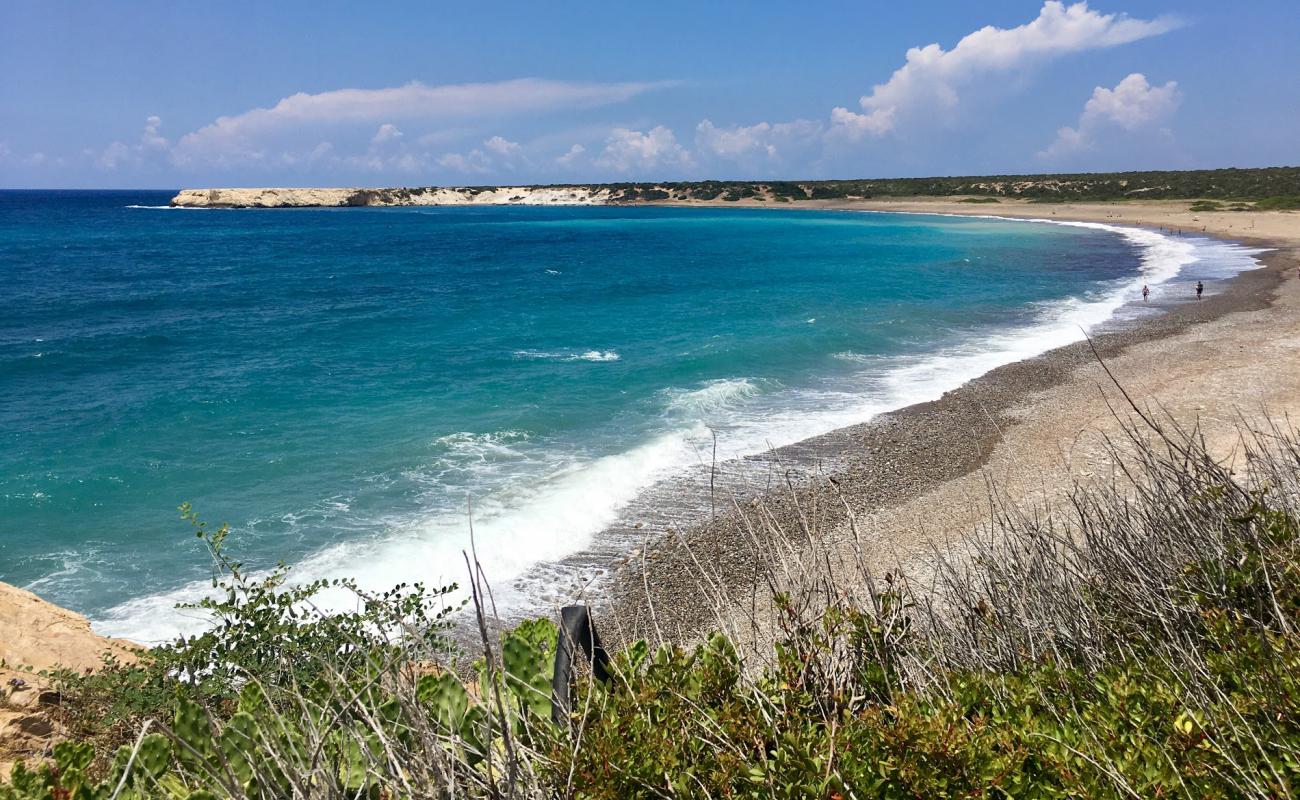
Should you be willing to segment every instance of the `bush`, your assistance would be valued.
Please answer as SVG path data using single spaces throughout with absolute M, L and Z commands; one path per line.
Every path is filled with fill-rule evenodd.
M 550 671 L 557 630 L 538 620 L 493 637 L 477 580 L 471 582 L 483 653 L 465 665 L 445 638 L 445 610 L 407 591 L 369 600 L 361 617 L 325 618 L 298 610 L 309 589 L 289 587 L 282 569 L 255 581 L 225 553 L 226 530 L 195 526 L 219 568 L 214 584 L 226 593 L 205 606 L 221 621 L 209 635 L 178 641 L 137 667 L 116 666 L 96 676 L 63 676 L 68 706 L 105 709 L 119 703 L 114 726 L 56 746 L 49 765 L 17 766 L 0 800 L 76 797 L 764 797 L 1288 797 L 1300 790 L 1300 442 L 1293 430 L 1265 429 L 1243 439 L 1244 463 L 1231 470 L 1212 459 L 1198 436 L 1144 420 L 1111 455 L 1120 466 L 1109 483 L 1077 488 L 1066 509 L 1030 514 L 997 507 L 997 534 L 973 537 L 966 553 L 941 559 L 934 588 L 918 593 L 904 574 L 830 573 L 824 551 L 799 552 L 792 537 L 754 554 L 771 594 L 773 648 L 766 659 L 749 661 L 719 632 L 692 648 L 636 641 L 615 654 L 608 683 L 582 677 L 569 726 L 551 722 Z
M 1292 209 L 1300 209 L 1300 194 L 1286 196 L 1272 196 L 1263 198 L 1255 203 L 1255 208 L 1263 210 Z

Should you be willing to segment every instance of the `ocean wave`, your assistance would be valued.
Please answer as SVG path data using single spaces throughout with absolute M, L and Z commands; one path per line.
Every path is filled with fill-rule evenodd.
M 661 393 L 666 397 L 665 408 L 670 413 L 691 418 L 702 418 L 732 406 L 737 403 L 760 393 L 760 388 L 755 382 L 745 378 L 739 379 L 723 379 L 710 381 L 695 389 L 668 389 Z
M 485 567 L 500 609 L 526 602 L 511 583 L 537 563 L 557 561 L 588 546 L 595 534 L 617 521 L 619 512 L 646 487 L 689 464 L 710 434 L 701 423 L 666 431 L 629 450 L 583 462 L 571 462 L 540 474 L 522 475 L 495 493 L 476 498 L 472 508 L 456 512 L 439 512 L 426 519 L 395 521 L 384 534 L 331 545 L 295 564 L 290 574 L 290 584 L 298 585 L 319 579 L 350 578 L 366 589 L 387 589 L 399 583 L 423 582 L 426 586 L 465 585 L 465 555 L 471 551 Z M 180 633 L 192 634 L 204 630 L 211 621 L 200 612 L 175 608 L 213 595 L 210 581 L 199 581 L 120 604 L 93 620 L 96 631 L 150 644 L 168 640 Z M 347 589 L 330 588 L 315 598 L 315 606 L 328 612 L 356 608 L 359 600 Z M 459 589 L 449 597 L 453 605 L 465 599 L 466 592 Z M 471 439 L 452 436 L 459 443 Z
M 528 432 L 513 430 L 484 433 L 458 432 L 439 437 L 435 440 L 435 444 L 454 451 L 465 452 L 480 452 L 484 451 L 509 452 L 509 447 L 511 443 L 528 441 L 531 437 Z
M 486 433 L 458 432 L 437 438 L 433 444 L 441 453 L 427 471 L 440 480 L 450 472 L 482 471 L 486 465 L 504 462 L 516 462 L 529 456 L 519 448 L 532 438 L 527 432 L 509 430 Z M 406 476 L 420 482 L 418 476 Z
M 617 361 L 621 359 L 620 354 L 613 350 L 587 350 L 583 351 L 573 350 L 550 351 L 534 350 L 516 350 L 513 354 L 515 358 L 534 360 L 574 361 L 605 362 Z
M 842 351 L 831 354 L 831 357 L 837 360 L 860 363 L 872 363 L 877 362 L 881 359 L 878 355 L 865 354 L 852 351 Z

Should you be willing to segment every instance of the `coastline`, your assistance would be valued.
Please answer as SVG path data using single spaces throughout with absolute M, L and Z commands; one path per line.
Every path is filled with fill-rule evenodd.
M 831 541 L 843 536 L 839 494 L 849 498 L 854 515 L 873 515 L 883 520 L 945 486 L 986 471 L 1017 426 L 1035 418 L 1036 396 L 1074 381 L 1093 361 L 1083 345 L 1072 345 L 1029 359 L 1004 365 L 931 402 L 904 407 L 868 421 L 738 461 L 734 471 L 698 472 L 686 483 L 648 500 L 667 507 L 673 503 L 701 505 L 681 492 L 705 490 L 716 476 L 716 501 L 721 511 L 714 523 L 658 526 L 642 518 L 600 552 L 583 552 L 565 560 L 591 571 L 621 567 L 612 580 L 603 579 L 586 601 L 615 610 L 621 627 L 644 629 L 652 603 L 666 608 L 658 615 L 674 621 L 670 627 L 687 638 L 702 622 L 698 568 L 677 546 L 683 538 L 709 555 L 702 560 L 724 571 L 732 588 L 752 589 L 752 564 L 742 563 L 752 543 L 738 539 L 733 517 L 725 513 L 735 495 L 750 501 L 761 497 L 789 522 L 801 518 L 796 504 L 812 496 L 816 504 L 815 527 Z M 1224 236 L 1233 223 L 1250 216 L 1264 218 L 1267 231 L 1281 230 L 1288 235 L 1245 239 L 1248 244 L 1281 249 L 1262 258 L 1273 265 L 1238 276 L 1225 292 L 1197 304 L 1178 305 L 1129 329 L 1102 334 L 1096 342 L 1108 359 L 1133 345 L 1175 336 L 1196 323 L 1215 321 L 1221 316 L 1267 309 L 1278 269 L 1294 269 L 1296 247 L 1300 242 L 1300 215 L 1282 212 L 1190 214 L 1184 201 L 1141 205 L 1160 209 L 1162 216 L 1117 218 L 1114 206 L 1131 213 L 1133 204 L 1067 204 L 1016 203 L 965 205 L 948 200 L 813 202 L 798 205 L 740 204 L 745 207 L 888 211 L 1093 221 L 1115 224 L 1171 224 L 1199 216 L 1224 218 L 1209 233 Z M 881 522 L 878 547 L 914 555 L 917 548 L 905 546 L 908 537 Z M 807 481 L 831 476 L 840 483 L 835 492 L 810 495 Z M 934 524 L 943 537 L 968 528 L 969 514 L 963 523 Z M 797 491 L 771 489 L 795 477 Z M 645 585 L 653 582 L 656 595 L 645 601 Z M 562 588 L 555 598 L 569 600 L 573 593 Z M 638 568 L 643 559 L 651 568 L 646 578 Z M 717 201 L 709 205 L 734 208 L 737 203 Z M 1025 437 L 1020 446 L 1035 447 L 1034 437 Z
M 1014 204 L 1014 208 L 915 200 L 818 203 L 797 207 L 1012 217 L 1187 229 L 1202 223 L 1197 232 L 1271 250 L 1256 257 L 1262 266 L 1231 279 L 1222 293 L 1171 307 L 1133 325 L 998 367 L 933 401 L 916 404 L 763 455 L 769 485 L 755 489 L 755 471 L 728 485 L 742 500 L 720 502 L 727 510 L 710 521 L 645 536 L 645 547 L 625 558 L 601 595 L 586 598 L 610 617 L 616 640 L 660 636 L 684 643 L 710 627 L 723 627 L 739 642 L 760 645 L 770 609 L 760 608 L 755 547 L 791 546 L 791 541 L 771 542 L 772 530 L 848 562 L 861 559 L 878 575 L 901 566 L 911 577 L 928 573 L 935 548 L 951 550 L 963 537 L 990 524 L 988 484 L 996 482 L 1003 502 L 1033 508 L 1064 499 L 1074 482 L 1109 473 L 1103 440 L 1121 429 L 1114 411 L 1125 403 L 1096 360 L 1093 346 L 1135 401 L 1186 424 L 1201 424 L 1217 452 L 1230 459 L 1238 421 L 1258 422 L 1266 409 L 1274 419 L 1300 412 L 1300 380 L 1269 365 L 1295 363 L 1300 356 L 1300 291 L 1295 276 L 1300 260 L 1300 215 L 1274 212 L 1194 214 L 1183 204 Z M 1250 223 L 1269 236 L 1241 236 L 1242 217 L 1263 217 Z
M 865 211 L 983 217 L 1001 217 L 1026 220 L 1039 219 L 1058 222 L 1087 222 L 1198 233 L 1265 247 L 1282 247 L 1300 244 L 1300 211 L 1273 210 L 1255 211 L 1190 211 L 1193 200 L 1035 202 L 1002 197 L 995 203 L 969 202 L 978 198 L 948 197 L 908 197 L 850 200 L 810 200 L 793 203 L 777 204 L 749 199 L 736 201 L 658 201 L 647 204 L 680 207 L 721 207 Z

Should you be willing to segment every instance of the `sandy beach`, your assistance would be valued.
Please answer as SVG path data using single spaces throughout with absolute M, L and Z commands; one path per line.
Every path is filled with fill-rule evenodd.
M 742 640 L 761 645 L 767 588 L 758 584 L 755 551 L 779 546 L 817 550 L 832 562 L 851 563 L 860 558 L 877 575 L 899 567 L 922 580 L 934 566 L 936 552 L 952 552 L 967 535 L 990 524 L 989 486 L 996 486 L 1003 504 L 1028 509 L 1060 504 L 1075 483 L 1109 475 L 1112 465 L 1105 446 L 1132 416 L 1122 395 L 1098 362 L 1098 354 L 1135 404 L 1189 427 L 1198 426 L 1217 457 L 1234 459 L 1239 426 L 1294 421 L 1300 412 L 1300 212 L 1190 212 L 1187 202 L 1045 204 L 1017 202 L 978 204 L 922 199 L 809 204 L 821 208 L 968 214 L 1088 221 L 1193 231 L 1271 249 L 1259 257 L 1262 267 L 1234 278 L 1219 294 L 1172 306 L 1167 313 L 1034 358 L 1000 367 L 933 402 L 916 405 L 768 454 L 766 478 L 751 470 L 719 492 L 721 509 L 710 523 L 646 534 L 646 547 L 627 559 L 614 582 L 616 600 L 610 609 L 619 638 L 647 635 L 684 641 L 720 625 Z M 775 544 L 763 529 L 781 528 L 788 541 Z

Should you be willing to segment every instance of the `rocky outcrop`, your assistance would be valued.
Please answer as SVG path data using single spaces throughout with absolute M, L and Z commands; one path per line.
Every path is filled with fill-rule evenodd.
M 30 592 L 0 582 L 0 777 L 7 776 L 13 760 L 41 758 L 59 737 L 60 731 L 48 712 L 50 706 L 59 700 L 39 671 L 62 667 L 80 671 L 93 670 L 101 665 L 106 654 L 125 662 L 133 661 L 141 648 L 133 643 L 103 637 L 93 632 L 89 623 L 83 616 L 46 602 Z
M 437 187 L 372 189 L 356 188 L 262 188 L 184 189 L 171 200 L 171 206 L 191 208 L 269 208 L 292 207 L 516 205 L 596 205 L 611 202 L 611 191 L 606 187 L 560 186 L 556 187 L 510 187 L 464 188 Z

